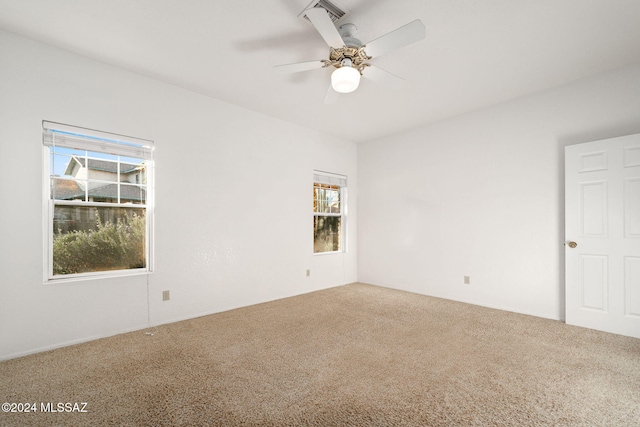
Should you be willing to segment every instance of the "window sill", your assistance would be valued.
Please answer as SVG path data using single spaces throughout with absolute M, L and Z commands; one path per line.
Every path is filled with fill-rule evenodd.
M 152 274 L 152 270 L 144 269 L 123 270 L 104 272 L 88 273 L 51 277 L 45 278 L 44 284 L 48 285 L 53 284 L 60 284 L 103 279 L 110 279 L 134 276 L 142 276 Z
M 314 252 L 314 256 L 332 255 L 339 254 L 344 254 L 347 252 L 345 251 L 333 251 L 329 252 Z

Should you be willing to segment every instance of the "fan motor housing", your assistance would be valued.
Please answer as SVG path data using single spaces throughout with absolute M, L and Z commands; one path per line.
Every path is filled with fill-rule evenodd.
M 364 68 L 369 65 L 366 61 L 372 58 L 367 55 L 363 46 L 357 48 L 355 47 L 344 46 L 344 47 L 336 49 L 331 47 L 330 52 L 329 60 L 324 60 L 325 64 L 325 67 L 332 66 L 340 68 L 344 59 L 350 59 L 352 64 L 351 66 L 356 69 L 361 73 Z

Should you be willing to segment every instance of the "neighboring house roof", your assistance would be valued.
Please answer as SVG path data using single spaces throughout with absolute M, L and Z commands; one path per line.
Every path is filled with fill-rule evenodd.
M 107 160 L 91 159 L 88 159 L 88 169 L 117 173 L 117 162 Z M 73 169 L 73 160 L 79 163 L 81 167 L 85 167 L 86 159 L 83 157 L 73 156 L 66 168 L 65 174 L 72 175 Z M 120 163 L 120 173 L 125 174 L 133 172 L 140 168 L 139 164 Z
M 120 185 L 120 200 L 143 201 L 146 199 L 146 193 L 145 189 L 131 185 Z M 117 198 L 118 184 L 108 184 L 100 187 L 93 188 L 89 190 L 89 197 L 115 199 Z
M 75 199 L 80 197 L 84 197 L 84 190 L 80 187 L 76 181 L 70 180 L 56 179 L 53 180 L 54 184 L 53 193 L 55 198 L 59 200 L 66 200 Z
M 54 179 L 54 195 L 57 200 L 68 200 L 84 198 L 85 192 L 74 180 Z M 146 190 L 137 186 L 131 185 L 120 185 L 120 201 L 137 201 L 144 202 L 146 199 Z M 108 184 L 103 186 L 89 189 L 88 194 L 90 198 L 99 199 L 117 199 L 118 184 Z

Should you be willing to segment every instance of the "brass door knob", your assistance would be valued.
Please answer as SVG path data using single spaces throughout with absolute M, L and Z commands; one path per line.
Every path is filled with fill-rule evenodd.
M 570 248 L 574 248 L 577 247 L 577 243 L 572 241 L 570 241 L 569 243 L 568 241 L 568 245 Z

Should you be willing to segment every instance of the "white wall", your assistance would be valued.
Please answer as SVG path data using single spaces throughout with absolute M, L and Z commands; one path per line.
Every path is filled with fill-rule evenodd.
M 640 64 L 588 78 L 565 86 L 498 105 L 395 136 L 358 145 L 359 202 L 358 281 L 556 319 L 564 318 L 564 170 L 563 146 L 640 132 Z M 470 275 L 471 285 L 462 284 L 464 275 Z
M 318 133 L 0 31 L 0 198 L 0 360 L 77 342 L 289 296 L 356 281 L 357 197 L 356 145 Z M 152 275 L 52 284 L 43 284 L 42 175 L 41 120 L 48 120 L 154 140 L 156 147 L 155 271 Z M 350 196 L 349 254 L 312 256 L 312 180 L 313 168 L 348 175 Z M 171 290 L 171 301 L 161 302 L 162 290 Z

